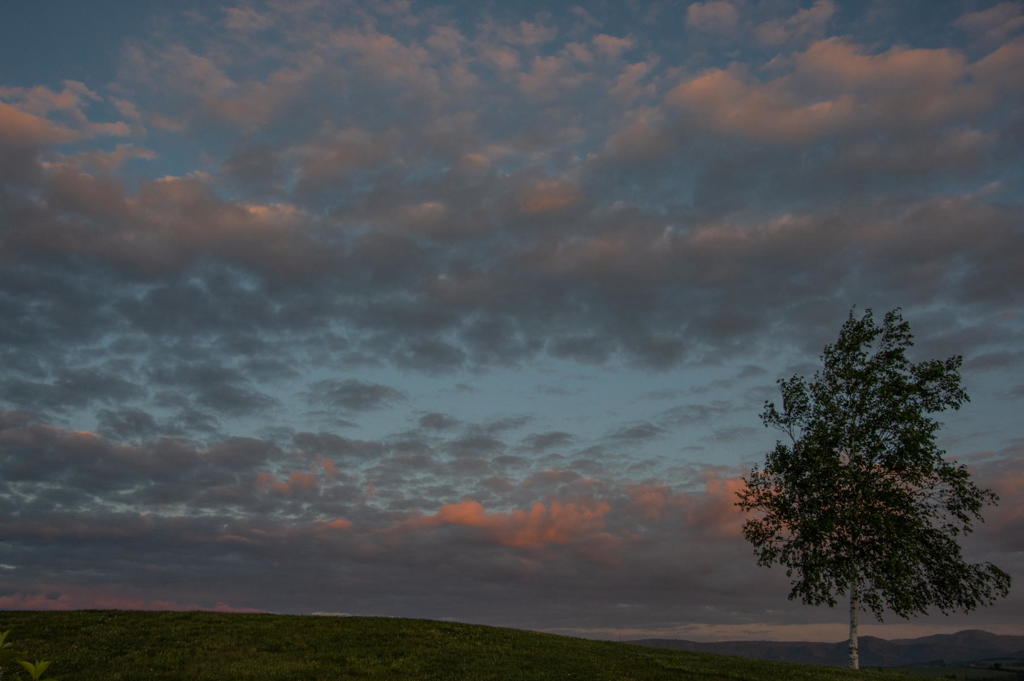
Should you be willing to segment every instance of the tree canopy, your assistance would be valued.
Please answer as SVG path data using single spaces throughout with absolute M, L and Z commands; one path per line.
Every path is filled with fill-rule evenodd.
M 810 382 L 799 376 L 779 380 L 782 407 L 766 401 L 761 420 L 787 435 L 746 478 L 737 505 L 753 514 L 742 528 L 761 565 L 782 564 L 791 580 L 790 598 L 810 604 L 836 606 L 839 595 L 848 594 L 851 600 L 851 665 L 856 666 L 856 615 L 863 607 L 881 620 L 886 610 L 903 617 L 926 613 L 933 606 L 944 613 L 973 610 L 1009 593 L 1010 576 L 990 563 L 966 563 L 958 542 L 982 516 L 983 506 L 996 503 L 996 494 L 975 484 L 964 465 L 946 459 L 935 438 L 941 424 L 929 415 L 948 409 L 957 409 L 969 399 L 959 375 L 961 356 L 912 363 L 905 355 L 914 342 L 909 327 L 898 309 L 889 312 L 879 327 L 869 309 L 858 319 L 851 310 L 836 342 L 823 348 L 821 367 Z

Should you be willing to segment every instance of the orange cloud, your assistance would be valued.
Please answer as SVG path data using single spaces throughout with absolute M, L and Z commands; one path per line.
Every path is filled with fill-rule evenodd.
M 949 123 L 991 108 L 1000 89 L 1019 84 L 1024 45 L 1018 49 L 1011 43 L 970 67 L 963 53 L 952 49 L 912 49 L 895 47 L 878 54 L 868 54 L 864 47 L 838 37 L 818 41 L 793 58 L 793 72 L 765 82 L 757 79 L 741 67 L 713 69 L 681 83 L 667 93 L 664 101 L 671 107 L 693 114 L 712 130 L 768 142 L 786 144 L 811 142 L 829 135 L 881 127 L 890 128 Z M 968 73 L 975 75 L 975 83 L 967 82 Z
M 0 102 L 0 142 L 15 145 L 27 146 L 45 144 L 56 144 L 74 141 L 80 136 L 68 128 L 54 124 L 45 118 L 28 113 L 8 104 Z
M 1002 46 L 987 56 L 971 65 L 971 73 L 980 82 L 990 88 L 1007 92 L 1019 91 L 1024 85 L 1024 38 L 1020 38 Z
M 736 506 L 737 494 L 745 485 L 740 477 L 728 478 L 708 477 L 703 495 L 693 497 L 687 510 L 685 521 L 688 526 L 699 529 L 703 534 L 724 538 L 734 538 L 742 536 L 742 528 L 746 515 Z
M 257 473 L 255 486 L 283 495 L 288 496 L 295 494 L 314 492 L 318 486 L 317 477 L 310 473 L 297 471 L 291 473 L 286 481 L 280 479 L 272 473 L 264 472 Z
M 621 38 L 606 34 L 598 34 L 592 39 L 592 43 L 597 51 L 603 54 L 610 59 L 616 59 L 620 57 L 622 53 L 633 48 L 635 44 L 635 40 L 630 36 L 625 38 Z
M 539 547 L 548 544 L 566 544 L 584 536 L 596 534 L 604 527 L 604 516 L 610 511 L 610 505 L 605 502 L 589 504 L 553 501 L 548 505 L 537 501 L 529 510 L 516 509 L 506 513 L 488 513 L 480 502 L 470 499 L 465 499 L 455 504 L 444 505 L 435 515 L 415 517 L 403 523 L 406 528 L 432 528 L 453 525 L 482 529 L 500 545 L 521 548 Z
M 936 86 L 949 86 L 963 75 L 966 64 L 965 57 L 959 52 L 949 49 L 913 49 L 894 47 L 883 53 L 873 55 L 863 54 L 863 48 L 840 38 L 830 38 L 815 43 L 797 57 L 796 68 L 802 76 L 815 78 L 821 85 L 839 89 L 912 87 L 919 90 Z
M 742 135 L 766 141 L 787 143 L 809 141 L 847 126 L 853 117 L 856 102 L 850 95 L 843 95 L 805 103 L 798 100 L 789 92 L 781 79 L 767 83 L 748 83 L 730 70 L 712 69 L 704 74 L 677 86 L 666 95 L 666 100 L 670 105 L 697 113 L 704 118 L 709 126 L 722 132 Z
M 582 195 L 579 189 L 574 183 L 557 179 L 550 179 L 537 182 L 528 187 L 521 195 L 519 205 L 521 211 L 527 214 L 534 215 L 555 212 L 568 208 L 582 201 Z
M 326 526 L 333 529 L 346 530 L 351 529 L 353 525 L 351 521 L 342 518 L 338 518 L 334 520 L 326 523 Z
M 683 505 L 679 502 L 683 497 L 673 494 L 667 485 L 659 484 L 639 484 L 628 486 L 626 490 L 630 500 L 629 510 L 645 520 L 655 522 L 660 521 L 668 508 Z
M 334 478 L 338 471 L 337 467 L 334 461 L 330 459 L 321 457 L 319 460 L 322 467 L 323 467 L 325 474 L 328 478 Z
M 706 477 L 703 491 L 673 492 L 669 486 L 661 484 L 641 484 L 628 486 L 626 491 L 630 501 L 627 510 L 632 514 L 648 522 L 661 522 L 672 512 L 680 513 L 683 525 L 698 535 L 725 538 L 740 537 L 745 515 L 735 506 L 736 494 L 745 485 L 740 477 L 724 478 L 710 475 Z

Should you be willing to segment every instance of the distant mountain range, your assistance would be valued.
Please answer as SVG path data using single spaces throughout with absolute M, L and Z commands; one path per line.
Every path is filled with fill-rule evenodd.
M 934 664 L 961 664 L 989 658 L 1024 658 L 1024 636 L 998 635 L 979 630 L 966 630 L 953 634 L 934 635 L 920 638 L 887 640 L 869 636 L 860 636 L 860 662 L 862 667 L 881 666 L 910 666 Z M 676 639 L 642 639 L 628 642 L 645 646 L 819 665 L 846 666 L 848 662 L 848 643 L 751 641 L 701 642 Z

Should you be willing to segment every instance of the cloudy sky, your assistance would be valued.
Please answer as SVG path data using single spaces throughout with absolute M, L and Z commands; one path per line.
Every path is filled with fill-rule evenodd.
M 1019 634 L 1024 603 L 1024 316 L 1024 2 L 773 0 L 553 3 L 273 0 L 262 2 L 13 2 L 5 4 L 0 49 L 0 608 L 192 608 L 444 618 L 600 637 L 843 639 L 845 612 L 789 603 L 783 571 L 757 567 L 733 504 L 740 477 L 777 439 L 757 417 L 780 377 L 809 373 L 851 309 L 903 307 L 922 359 L 962 354 L 970 404 L 943 417 L 942 446 L 1003 498 L 964 547 L 970 560 L 996 562 L 1019 582 L 1007 600 L 967 616 L 890 619 L 866 632 L 896 637 L 975 628 Z

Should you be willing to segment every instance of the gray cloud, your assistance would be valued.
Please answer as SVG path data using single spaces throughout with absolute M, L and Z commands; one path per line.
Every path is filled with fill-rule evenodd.
M 405 398 L 404 394 L 400 391 L 385 385 L 367 382 L 356 379 L 345 379 L 343 380 L 325 380 L 314 383 L 306 399 L 310 404 L 340 408 L 356 411 L 365 411 L 382 408 Z
M 610 433 L 608 437 L 613 440 L 623 441 L 627 442 L 634 441 L 644 441 L 654 439 L 663 435 L 665 431 L 661 428 L 649 422 L 643 422 L 630 425 L 624 425 Z
M 419 425 L 424 428 L 435 430 L 445 430 L 453 428 L 459 424 L 458 419 L 442 413 L 434 412 L 429 412 L 421 416 L 418 421 Z

